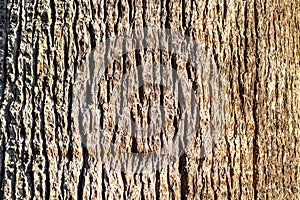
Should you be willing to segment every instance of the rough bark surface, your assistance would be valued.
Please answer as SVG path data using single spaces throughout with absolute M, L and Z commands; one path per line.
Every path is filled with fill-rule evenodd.
M 299 199 L 300 195 L 300 111 L 300 86 L 299 47 L 300 2 L 296 0 L 259 0 L 249 1 L 227 0 L 173 0 L 153 0 L 149 1 L 133 0 L 120 1 L 86 0 L 23 0 L 9 1 L 0 0 L 0 144 L 0 199 Z M 89 53 L 105 39 L 117 35 L 121 32 L 140 28 L 145 26 L 164 27 L 181 32 L 199 42 L 216 63 L 223 79 L 223 86 L 226 96 L 226 122 L 221 135 L 213 149 L 212 154 L 200 159 L 201 149 L 196 146 L 190 155 L 184 155 L 174 164 L 150 174 L 126 173 L 106 170 L 85 145 L 81 135 L 75 130 L 76 124 L 71 115 L 73 86 L 76 75 Z M 148 62 L 163 62 L 169 65 L 181 65 L 172 60 L 172 55 L 141 50 L 130 53 L 114 62 L 106 74 L 107 78 L 100 87 L 101 115 L 105 113 L 104 106 L 115 83 L 121 76 L 122 70 Z M 150 140 L 125 143 L 125 147 L 137 152 L 150 147 Z M 165 95 L 162 90 L 145 87 L 144 95 L 152 91 L 153 96 L 159 96 L 152 101 L 160 101 Z M 135 102 L 147 113 L 147 102 L 142 103 L 143 93 Z M 109 130 L 109 120 L 104 117 L 103 122 Z M 137 120 L 147 120 L 140 115 L 136 114 Z M 195 134 L 196 139 L 201 140 L 201 134 Z M 108 78 L 113 76 L 117 79 Z

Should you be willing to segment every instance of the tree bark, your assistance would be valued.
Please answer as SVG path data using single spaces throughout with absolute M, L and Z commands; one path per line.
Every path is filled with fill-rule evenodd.
M 198 1 L 174 0 L 147 1 L 135 0 L 117 1 L 89 0 L 74 0 L 64 1 L 52 0 L 8 1 L 0 0 L 0 100 L 1 104 L 0 133 L 0 198 L 5 199 L 198 199 L 299 199 L 300 193 L 300 145 L 300 113 L 299 22 L 300 4 L 298 0 L 275 1 L 202 0 Z M 188 153 L 182 155 L 175 163 L 150 173 L 130 173 L 106 169 L 94 153 L 86 147 L 86 139 L 77 131 L 78 122 L 72 117 L 74 85 L 78 73 L 83 69 L 90 53 L 107 38 L 142 27 L 168 28 L 183 33 L 199 43 L 215 63 L 223 80 L 222 85 L 225 100 L 225 122 L 219 138 L 213 148 L 211 154 L 201 157 L 201 148 L 195 147 Z M 106 73 L 106 78 L 99 86 L 99 111 L 107 130 L 114 130 L 109 125 L 110 119 L 105 117 L 105 105 L 109 104 L 110 95 L 116 82 L 112 77 L 116 74 L 118 81 L 128 68 L 154 61 L 180 66 L 179 60 L 172 60 L 172 54 L 141 51 L 131 52 L 112 63 Z M 142 102 L 143 95 L 149 92 L 158 98 L 152 101 L 159 101 L 169 95 L 154 87 L 145 89 L 133 104 L 145 112 L 150 102 Z M 130 141 L 124 144 L 127 151 L 140 152 L 151 146 L 151 140 Z M 185 66 L 182 70 L 194 80 L 197 74 Z M 160 137 L 159 144 L 165 141 L 169 132 L 165 130 Z M 141 114 L 136 114 L 136 120 L 142 123 L 147 119 Z M 201 134 L 195 133 L 195 140 L 202 139 Z M 175 123 L 168 126 L 175 129 Z M 117 144 L 118 137 L 112 139 Z

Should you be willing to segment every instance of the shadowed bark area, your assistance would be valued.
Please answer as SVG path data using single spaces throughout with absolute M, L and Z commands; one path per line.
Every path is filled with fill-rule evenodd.
M 300 2 L 296 0 L 275 1 L 269 0 L 240 1 L 236 0 L 158 0 L 143 1 L 139 0 L 70 0 L 66 1 L 50 0 L 29 0 L 9 1 L 0 0 L 0 185 L 0 199 L 214 199 L 300 199 L 300 139 L 300 87 L 299 46 Z M 193 134 L 193 145 L 172 164 L 150 173 L 131 173 L 108 169 L 97 157 L 98 153 L 110 154 L 102 145 L 97 153 L 88 148 L 89 138 L 75 127 L 85 128 L 85 120 L 77 121 L 72 114 L 74 109 L 74 93 L 81 95 L 74 84 L 79 73 L 85 70 L 88 55 L 106 39 L 114 37 L 126 31 L 138 30 L 144 27 L 166 28 L 180 32 L 198 42 L 216 64 L 221 77 L 225 103 L 225 120 L 220 135 L 210 153 L 203 157 L 204 130 L 211 128 L 206 121 L 212 120 L 212 114 L 204 110 L 210 106 L 205 97 L 211 90 L 195 86 L 194 90 L 203 95 L 196 99 L 206 113 L 198 119 L 201 128 Z M 109 117 L 110 112 L 122 112 L 122 107 L 114 107 L 110 103 L 114 97 L 112 91 L 131 69 L 148 64 L 162 64 L 171 69 L 179 70 L 193 82 L 197 82 L 199 74 L 186 62 L 166 51 L 153 51 L 149 49 L 140 49 L 128 53 L 109 63 L 103 63 L 108 66 L 103 77 L 95 87 L 95 104 L 98 109 L 99 127 L 112 133 L 109 137 L 110 141 L 120 146 L 125 152 L 146 153 L 167 144 L 184 122 L 178 119 L 183 114 L 178 103 L 170 98 L 171 92 L 159 85 L 139 87 L 132 100 L 128 101 L 132 121 L 142 126 L 150 122 L 155 124 L 148 129 L 157 130 L 156 120 L 164 119 L 166 130 L 156 132 L 158 136 L 138 138 L 119 135 L 118 120 Z M 153 104 L 163 105 L 171 116 L 159 112 L 160 119 L 150 119 L 147 114 Z M 142 85 L 143 79 L 136 73 L 128 85 Z M 159 67 L 150 72 L 152 77 L 163 77 L 163 68 Z M 126 98 L 128 87 L 118 94 L 121 102 Z M 176 94 L 190 95 L 176 86 Z M 169 79 L 170 83 L 177 85 L 176 79 Z M 128 46 L 124 43 L 121 48 L 125 51 Z M 137 167 L 142 167 L 143 163 L 138 163 Z M 135 43 L 142 45 L 142 40 Z

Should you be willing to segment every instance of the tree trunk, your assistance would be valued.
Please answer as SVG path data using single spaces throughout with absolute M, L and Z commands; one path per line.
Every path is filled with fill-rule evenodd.
M 240 1 L 236 0 L 204 1 L 167 0 L 153 1 L 129 0 L 125 1 L 79 0 L 60 1 L 56 0 L 0 1 L 0 58 L 1 62 L 0 77 L 1 126 L 0 167 L 0 197 L 4 199 L 205 199 L 298 199 L 300 195 L 300 139 L 300 108 L 299 27 L 300 7 L 298 0 L 273 1 Z M 200 105 L 199 112 L 207 113 L 197 119 L 201 127 L 192 133 L 192 145 L 173 162 L 151 172 L 118 170 L 107 166 L 97 153 L 113 155 L 101 146 L 96 151 L 88 146 L 89 137 L 78 128 L 85 129 L 86 117 L 84 112 L 75 110 L 75 97 L 86 98 L 77 85 L 81 73 L 94 73 L 87 65 L 91 52 L 101 46 L 105 40 L 143 27 L 153 27 L 173 30 L 184 34 L 198 43 L 211 58 L 222 80 L 222 95 L 225 113 L 219 136 L 211 148 L 211 152 L 204 155 L 204 127 L 212 128 L 203 121 L 212 120 L 211 107 L 204 98 L 211 90 L 201 90 L 200 83 L 193 90 L 203 93 L 203 101 L 197 96 Z M 120 108 L 111 103 L 114 88 L 130 69 L 150 63 L 161 63 L 186 75 L 192 83 L 197 83 L 198 72 L 190 67 L 191 63 L 183 62 L 171 53 L 141 49 L 130 52 L 116 60 L 105 60 L 107 68 L 99 84 L 87 84 L 97 91 L 92 99 L 98 110 L 97 114 L 101 128 L 111 134 L 109 138 L 112 144 L 119 144 L 126 152 L 147 154 L 151 150 L 168 142 L 179 126 L 184 126 L 185 121 L 178 122 L 178 103 L 168 103 L 168 91 L 160 86 L 144 86 L 136 92 L 134 100 L 128 102 L 131 106 L 131 119 L 136 123 L 144 124 L 155 119 L 147 119 L 148 106 L 155 102 L 166 108 L 167 104 L 174 113 L 171 120 L 165 120 L 166 129 L 157 132 L 158 138 L 136 138 L 129 135 L 119 136 L 117 130 L 118 121 L 106 116 Z M 139 85 L 140 78 L 133 75 L 128 79 Z M 160 69 L 150 73 L 162 75 Z M 176 87 L 181 95 L 189 95 Z M 142 46 L 143 41 L 136 41 Z

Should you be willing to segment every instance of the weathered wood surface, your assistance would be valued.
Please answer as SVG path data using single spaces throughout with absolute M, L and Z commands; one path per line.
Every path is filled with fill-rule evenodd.
M 236 0 L 164 1 L 152 1 L 130 0 L 126 1 L 80 0 L 59 1 L 51 0 L 6 1 L 0 0 L 0 58 L 1 62 L 0 77 L 1 82 L 0 87 L 1 116 L 0 121 L 0 181 L 1 185 L 0 198 L 9 199 L 177 199 L 300 199 L 300 151 L 299 147 L 300 119 L 300 103 L 299 30 L 300 4 L 298 0 L 273 1 L 268 0 L 240 1 Z M 73 84 L 75 76 L 88 54 L 104 40 L 121 32 L 140 28 L 145 26 L 164 27 L 182 32 L 198 41 L 207 52 L 211 54 L 218 67 L 223 78 L 223 86 L 226 96 L 226 122 L 222 133 L 211 154 L 199 160 L 200 150 L 196 148 L 193 155 L 184 157 L 176 163 L 159 171 L 148 174 L 124 173 L 106 170 L 98 163 L 94 155 L 86 149 L 71 116 Z M 170 63 L 171 58 L 170 54 L 156 55 L 143 50 L 134 52 L 115 62 L 115 69 L 126 70 L 126 59 L 130 59 L 134 67 L 149 60 L 161 60 Z M 106 95 L 112 89 L 105 85 L 113 85 L 112 80 L 108 80 L 101 90 Z M 136 145 L 144 149 L 146 144 L 141 142 Z M 159 90 L 154 92 L 161 95 Z

